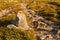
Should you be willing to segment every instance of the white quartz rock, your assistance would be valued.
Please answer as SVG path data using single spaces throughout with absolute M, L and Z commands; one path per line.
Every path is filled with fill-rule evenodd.
M 12 24 L 10 24 L 6 26 L 8 27 L 6 28 L 11 28 L 9 29 L 14 28 L 16 27 L 16 26 Z

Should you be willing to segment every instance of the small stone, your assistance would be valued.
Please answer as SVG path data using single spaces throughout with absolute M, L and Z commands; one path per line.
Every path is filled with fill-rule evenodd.
M 7 28 L 11 28 L 9 29 L 16 27 L 15 25 L 11 24 L 7 25 Z

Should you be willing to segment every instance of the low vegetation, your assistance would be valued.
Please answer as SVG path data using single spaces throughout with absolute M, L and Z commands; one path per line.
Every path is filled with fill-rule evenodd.
M 9 29 L 5 27 L 0 27 L 0 40 L 35 40 L 34 31 L 30 31 L 22 30 L 18 30 L 14 28 L 13 29 Z M 3 30 L 2 31 L 2 29 L 3 29 Z M 32 35 L 33 35 L 33 36 L 32 37 Z

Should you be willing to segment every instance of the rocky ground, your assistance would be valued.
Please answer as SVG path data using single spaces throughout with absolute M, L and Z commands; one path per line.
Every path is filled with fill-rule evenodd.
M 32 18 L 32 21 L 30 23 L 31 27 L 32 26 L 36 33 L 36 36 L 37 40 L 60 40 L 60 35 L 59 37 L 60 34 L 59 29 L 60 31 L 59 26 L 54 26 L 59 23 L 57 21 L 55 25 L 55 22 L 54 22 L 47 20 L 42 16 L 37 15 L 33 10 L 33 15 L 31 10 L 29 16 L 31 20 Z

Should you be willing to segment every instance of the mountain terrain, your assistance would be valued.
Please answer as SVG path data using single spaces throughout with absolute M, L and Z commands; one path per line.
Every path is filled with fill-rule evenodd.
M 0 27 L 1 25 L 0 30 L 1 30 L 0 33 L 1 34 L 0 37 L 1 35 L 0 39 L 2 40 L 6 39 L 4 40 L 60 40 L 60 0 L 1 0 L 0 3 Z M 19 35 L 21 36 L 18 36 Z

